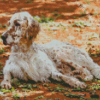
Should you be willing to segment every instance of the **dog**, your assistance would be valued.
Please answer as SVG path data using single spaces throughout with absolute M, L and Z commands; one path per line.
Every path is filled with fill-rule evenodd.
M 36 44 L 34 41 L 40 30 L 40 26 L 39 22 L 34 19 L 28 12 L 18 12 L 20 13 L 15 13 L 12 17 L 9 22 L 9 28 L 3 33 L 1 37 L 3 41 L 4 45 L 10 45 L 11 47 L 11 54 L 6 62 L 6 63 L 3 69 L 4 78 L 2 82 L 1 83 L 1 87 L 3 88 L 10 89 L 11 87 L 11 80 L 12 76 L 19 79 L 27 81 L 30 79 L 36 82 L 40 81 L 41 82 L 50 82 L 50 78 L 59 81 L 63 81 L 67 84 L 68 84 L 72 87 L 76 88 L 78 87 L 82 88 L 86 88 L 87 85 L 83 82 L 78 79 L 80 78 L 85 81 L 91 81 L 93 78 L 93 76 L 99 79 L 100 79 L 100 66 L 97 64 L 93 62 L 93 61 L 86 52 L 80 49 L 79 49 L 75 46 L 66 42 L 62 42 L 55 40 L 51 41 L 50 43 L 42 44 Z

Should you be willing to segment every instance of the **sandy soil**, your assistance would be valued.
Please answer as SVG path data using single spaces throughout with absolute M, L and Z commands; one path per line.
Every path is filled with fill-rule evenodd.
M 0 0 L 0 35 L 6 30 L 8 25 L 7 23 L 8 21 L 14 13 L 24 11 L 28 11 L 31 15 L 36 16 L 36 15 L 40 17 L 40 18 L 43 16 L 47 17 L 51 17 L 56 20 L 55 21 L 51 23 L 52 22 L 46 23 L 41 23 L 41 31 L 37 37 L 38 38 L 34 41 L 40 44 L 49 42 L 52 40 L 56 39 L 60 41 L 63 41 L 71 43 L 74 45 L 78 46 L 78 47 L 87 51 L 93 59 L 96 62 L 100 65 L 100 37 L 100 1 L 98 0 Z M 12 100 L 16 99 L 25 100 L 72 100 L 100 100 L 100 80 L 95 79 L 91 82 L 86 82 L 89 86 L 88 88 L 84 90 L 80 89 L 76 89 L 76 90 L 68 86 L 63 83 L 59 83 L 54 81 L 52 81 L 52 83 L 47 84 L 30 82 L 26 83 L 27 82 L 18 82 L 20 81 L 13 83 L 13 85 L 14 89 L 8 91 L 0 89 L 0 100 Z M 3 77 L 2 72 L 3 67 L 5 64 L 5 62 L 8 58 L 10 54 L 10 47 L 8 46 L 4 46 L 0 37 L 0 65 L 0 80 L 1 82 Z

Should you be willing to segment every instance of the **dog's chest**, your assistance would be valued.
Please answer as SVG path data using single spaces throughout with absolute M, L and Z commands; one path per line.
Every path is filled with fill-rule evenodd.
M 23 72 L 23 74 L 24 72 L 26 76 L 27 74 L 27 77 L 33 80 L 37 81 L 42 80 L 40 81 L 45 80 L 50 77 L 50 73 L 51 74 L 53 70 L 55 70 L 55 68 L 53 68 L 53 66 L 52 61 L 49 60 L 47 55 L 44 53 L 40 51 L 38 52 L 33 53 L 35 52 L 31 53 L 33 54 L 27 53 L 29 54 L 25 53 L 27 54 L 22 53 L 16 54 L 11 55 L 14 56 L 10 58 L 14 58 L 11 60 L 14 61 L 20 68 Z M 43 77 L 44 77 L 44 79 L 40 79 Z

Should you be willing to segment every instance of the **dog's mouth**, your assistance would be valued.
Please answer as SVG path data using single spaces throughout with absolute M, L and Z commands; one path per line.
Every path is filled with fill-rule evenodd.
M 7 45 L 7 42 L 5 41 L 2 42 L 4 43 L 2 44 Z
M 7 45 L 7 41 L 5 40 L 3 40 L 3 44 L 6 45 Z

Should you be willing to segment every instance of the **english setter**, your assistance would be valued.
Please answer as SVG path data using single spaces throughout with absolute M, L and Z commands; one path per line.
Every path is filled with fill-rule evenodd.
M 97 64 L 93 62 L 93 61 L 86 52 L 79 49 L 75 46 L 72 45 L 68 43 L 62 42 L 55 40 L 49 43 L 40 45 L 35 43 L 34 40 L 39 32 L 40 31 L 40 27 L 39 22 L 34 19 L 33 18 L 28 12 L 21 12 L 13 15 L 9 22 L 9 28 L 3 33 L 1 37 L 5 45 L 11 45 L 11 54 L 6 62 L 4 69 L 3 68 L 4 79 L 1 83 L 1 87 L 4 88 L 8 89 L 11 88 L 11 76 L 24 80 L 28 81 L 28 79 L 30 79 L 36 82 L 40 81 L 41 82 L 47 82 L 51 81 L 49 79 L 51 78 L 58 81 L 63 81 L 71 86 L 76 88 L 78 87 L 85 88 L 86 86 L 86 84 L 85 83 L 80 81 L 78 78 L 81 78 L 82 80 L 89 81 L 93 79 L 93 75 L 94 76 L 99 79 L 100 79 L 100 66 Z

